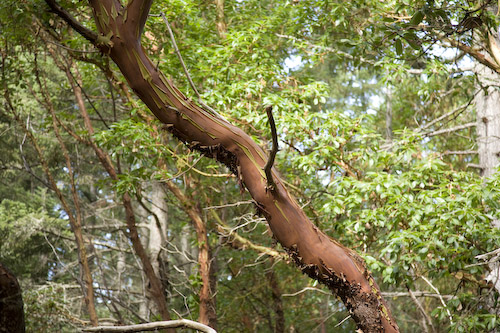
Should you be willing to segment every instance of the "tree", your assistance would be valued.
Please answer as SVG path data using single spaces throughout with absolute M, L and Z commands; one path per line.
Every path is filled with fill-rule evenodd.
M 402 331 L 487 331 L 496 327 L 495 290 L 487 281 L 489 257 L 494 258 L 500 233 L 490 225 L 497 217 L 499 197 L 497 174 L 484 180 L 473 166 L 480 164 L 476 147 L 475 76 L 461 67 L 472 63 L 459 53 L 454 57 L 431 45 L 453 46 L 428 29 L 456 29 L 456 23 L 445 24 L 447 17 L 457 23 L 471 8 L 463 3 L 444 6 L 439 3 L 300 1 L 188 1 L 154 2 L 141 41 L 153 64 L 191 99 L 205 101 L 246 133 L 264 150 L 273 148 L 265 106 L 272 105 L 280 146 L 273 167 L 316 227 L 361 254 L 380 285 Z M 24 2 L 6 1 L 0 5 L 3 103 L 0 109 L 0 238 L 0 259 L 18 273 L 24 292 L 28 331 L 74 330 L 90 324 L 74 237 L 61 198 L 69 204 L 65 208 L 75 215 L 80 206 L 81 231 L 93 280 L 96 313 L 99 324 L 125 325 L 160 320 L 160 303 L 165 303 L 172 319 L 197 318 L 225 332 L 308 330 L 355 330 L 344 305 L 293 267 L 279 243 L 269 237 L 265 218 L 256 215 L 252 197 L 241 191 L 240 181 L 225 166 L 177 142 L 129 91 L 126 81 L 112 61 L 46 9 L 45 1 Z M 85 26 L 95 31 L 90 5 L 60 2 Z M 467 41 L 477 31 L 467 30 L 447 39 Z M 200 95 L 191 90 L 178 53 L 182 58 Z M 419 10 L 426 13 L 417 27 L 432 26 L 416 32 Z M 154 293 L 149 279 L 158 279 L 160 292 Z M 62 196 L 58 196 L 48 178 L 51 174 Z M 125 193 L 131 200 L 124 204 Z
M 208 108 L 203 108 L 189 100 L 157 69 L 145 53 L 140 41 L 152 2 L 131 1 L 124 7 L 118 2 L 90 2 L 93 9 L 100 35 L 87 29 L 76 21 L 53 1 L 47 2 L 55 12 L 83 36 L 110 56 L 120 69 L 134 91 L 162 123 L 166 124 L 172 134 L 208 156 L 216 158 L 236 174 L 255 200 L 259 212 L 265 216 L 274 235 L 294 260 L 303 272 L 323 283 L 341 297 L 361 330 L 370 331 L 398 331 L 397 326 L 380 294 L 378 287 L 360 257 L 353 251 L 342 246 L 325 235 L 313 225 L 289 194 L 275 172 L 265 172 L 267 159 L 258 145 L 245 133 Z

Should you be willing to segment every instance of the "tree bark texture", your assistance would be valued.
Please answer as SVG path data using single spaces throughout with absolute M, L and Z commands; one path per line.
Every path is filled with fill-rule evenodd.
M 25 333 L 25 325 L 23 303 L 21 289 L 16 277 L 7 267 L 0 263 L 0 333 Z
M 477 141 L 480 165 L 482 169 L 482 176 L 489 177 L 494 174 L 499 163 L 500 145 L 500 92 L 497 87 L 498 81 L 498 75 L 484 65 L 477 64 L 474 71 L 477 75 L 479 88 L 480 90 L 474 99 L 477 116 Z
M 359 255 L 329 237 L 315 227 L 288 192 L 274 169 L 272 173 L 276 187 L 271 190 L 267 188 L 267 181 L 264 169 L 267 159 L 266 155 L 262 150 L 247 134 L 210 111 L 199 106 L 184 96 L 158 69 L 149 59 L 141 45 L 140 38 L 153 0 L 142 1 L 132 0 L 124 7 L 118 0 L 89 0 L 99 32 L 99 36 L 80 25 L 71 17 L 65 17 L 65 12 L 59 10 L 58 14 L 74 28 L 97 46 L 114 61 L 136 94 L 173 135 L 191 147 L 225 164 L 232 172 L 236 174 L 251 194 L 260 212 L 265 216 L 274 235 L 302 271 L 311 277 L 323 283 L 339 296 L 349 310 L 359 329 L 364 332 L 398 332 L 398 327 L 381 295 L 379 288 Z M 50 4 L 54 0 L 45 0 Z
M 480 167 L 483 177 L 487 178 L 491 176 L 496 172 L 499 165 L 500 149 L 500 92 L 498 88 L 498 83 L 499 75 L 487 67 L 477 63 L 475 70 L 478 80 L 478 84 L 481 89 L 474 99 L 477 117 L 477 141 Z M 492 261 L 489 264 L 490 271 L 486 279 L 492 283 L 497 291 L 500 292 L 500 263 Z M 500 221 L 496 219 L 492 221 L 493 228 L 500 228 Z

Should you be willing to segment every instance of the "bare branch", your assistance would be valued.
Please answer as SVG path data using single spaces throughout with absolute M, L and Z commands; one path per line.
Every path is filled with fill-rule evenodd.
M 467 150 L 463 151 L 446 151 L 440 155 L 443 155 L 441 156 L 448 155 L 473 155 L 478 154 L 478 151 L 476 150 Z
M 468 128 L 474 127 L 477 125 L 474 121 L 474 123 L 468 123 L 463 125 L 452 127 L 453 128 L 444 129 L 428 133 L 425 134 L 425 136 L 430 137 L 439 135 L 444 134 L 446 134 Z
M 122 326 L 102 326 L 91 328 L 86 328 L 82 329 L 82 332 L 134 332 L 151 331 L 155 331 L 160 329 L 171 328 L 176 328 L 185 327 L 197 330 L 201 332 L 210 333 L 218 333 L 210 327 L 197 322 L 185 319 L 179 319 L 181 320 L 163 321 L 141 324 Z
M 271 191 L 275 191 L 276 185 L 273 179 L 272 174 L 272 169 L 275 159 L 275 157 L 278 151 L 278 145 L 277 132 L 275 123 L 274 118 L 272 114 L 272 106 L 268 106 L 265 108 L 268 118 L 271 129 L 272 141 L 272 149 L 269 157 L 264 169 L 266 175 L 267 181 L 267 188 L 271 190 Z
M 500 66 L 498 65 L 493 61 L 488 60 L 485 55 L 479 52 L 479 50 L 473 48 L 459 41 L 449 38 L 445 38 L 441 36 L 442 39 L 448 42 L 454 47 L 455 47 L 468 54 L 478 61 L 480 63 L 497 73 L 500 73 Z
M 241 201 L 233 203 L 223 205 L 219 205 L 206 207 L 202 208 L 205 210 L 215 209 L 219 209 L 229 207 L 239 206 L 245 204 L 255 204 L 255 201 L 253 200 L 249 200 L 245 201 Z
M 423 321 L 422 319 L 422 324 L 423 328 L 426 333 L 429 333 L 429 329 L 428 326 L 431 328 L 432 332 L 435 332 L 435 329 L 432 323 L 432 321 L 420 302 L 418 300 L 411 289 L 409 288 L 408 287 L 408 292 L 410 296 L 410 297 L 414 303 L 420 311 L 422 315 Z
M 219 234 L 229 240 L 230 245 L 238 249 L 242 249 L 249 248 L 262 254 L 264 254 L 276 259 L 286 259 L 286 254 L 278 252 L 274 249 L 267 247 L 255 244 L 249 240 L 241 236 L 227 225 L 213 209 L 212 214 L 215 219 L 216 219 L 217 223 L 216 227 Z
M 484 167 L 478 164 L 470 163 L 465 167 L 470 168 L 484 169 Z
M 449 295 L 444 295 L 433 293 L 422 291 L 412 291 L 413 295 L 416 297 L 420 297 L 441 298 L 446 299 L 448 300 L 456 297 L 457 296 Z M 382 296 L 390 298 L 395 297 L 411 297 L 410 293 L 408 292 L 382 292 Z
M 294 293 L 288 294 L 283 294 L 280 296 L 285 297 L 291 297 L 296 296 L 304 292 L 309 290 L 314 291 L 320 292 L 320 293 L 328 295 L 331 294 L 321 289 L 312 287 L 306 287 Z
M 441 302 L 447 313 L 451 324 L 453 324 L 453 321 L 452 316 L 442 296 L 437 288 L 424 276 L 420 276 L 438 295 Z
M 456 108 L 433 120 L 427 124 L 423 126 L 417 130 L 419 132 L 424 130 L 430 127 L 436 123 L 450 116 L 455 114 L 455 113 L 464 111 L 471 103 L 472 102 L 472 98 L 469 102 Z

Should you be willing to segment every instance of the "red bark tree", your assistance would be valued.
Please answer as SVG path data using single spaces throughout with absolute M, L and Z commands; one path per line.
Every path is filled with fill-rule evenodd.
M 184 96 L 158 69 L 151 61 L 141 45 L 141 37 L 149 12 L 152 0 L 131 0 L 125 7 L 117 0 L 90 0 L 99 33 L 87 30 L 53 0 L 46 0 L 50 7 L 72 27 L 114 61 L 136 94 L 173 135 L 194 149 L 225 164 L 242 182 L 253 198 L 260 213 L 265 216 L 275 237 L 302 271 L 325 285 L 341 298 L 362 332 L 398 332 L 398 327 L 381 295 L 379 288 L 359 255 L 329 237 L 315 227 L 285 188 L 276 171 L 272 170 L 272 180 L 268 180 L 264 171 L 267 160 L 266 154 L 247 134 L 207 108 L 201 107 Z

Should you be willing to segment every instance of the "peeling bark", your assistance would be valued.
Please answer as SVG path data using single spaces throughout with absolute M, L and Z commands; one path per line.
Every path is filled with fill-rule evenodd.
M 280 178 L 273 169 L 273 179 L 276 185 L 274 191 L 268 191 L 266 176 L 263 169 L 267 161 L 266 153 L 244 132 L 205 108 L 202 108 L 184 96 L 158 69 L 149 59 L 141 45 L 140 38 L 152 1 L 131 0 L 125 8 L 116 0 L 90 0 L 100 35 L 97 42 L 93 40 L 95 44 L 115 62 L 135 93 L 172 134 L 191 147 L 223 163 L 241 179 L 255 201 L 259 211 L 265 216 L 274 235 L 302 271 L 311 277 L 323 283 L 342 299 L 357 324 L 358 328 L 364 332 L 398 332 L 398 327 L 381 295 L 380 290 L 359 255 L 329 237 L 315 227 L 288 192 Z M 66 19 L 71 25 L 76 23 Z

